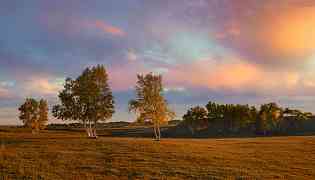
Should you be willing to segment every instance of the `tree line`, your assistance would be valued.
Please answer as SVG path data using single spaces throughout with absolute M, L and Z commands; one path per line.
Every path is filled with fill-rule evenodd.
M 93 67 L 85 69 L 76 79 L 66 78 L 63 89 L 59 92 L 58 96 L 60 103 L 53 106 L 52 113 L 55 118 L 65 121 L 75 121 L 84 124 L 88 137 L 97 138 L 97 135 L 96 131 L 98 122 L 105 122 L 110 119 L 115 112 L 115 104 L 111 89 L 108 82 L 108 75 L 104 65 L 98 65 Z M 160 128 L 160 124 L 172 119 L 175 115 L 174 112 L 169 109 L 168 104 L 163 95 L 163 91 L 162 76 L 153 73 L 149 73 L 145 75 L 138 74 L 137 78 L 138 80 L 135 87 L 136 95 L 135 99 L 130 100 L 129 105 L 129 111 L 136 113 L 138 117 L 137 120 L 149 121 L 153 124 L 155 140 L 160 140 L 161 135 Z M 29 126 L 28 122 L 43 122 L 33 117 L 37 115 L 36 113 L 29 116 L 24 116 L 25 112 L 31 112 L 36 111 L 37 105 L 35 101 L 27 99 L 25 103 L 27 105 L 22 105 L 20 109 L 20 118 L 25 126 L 34 129 L 33 125 Z M 48 118 L 48 107 L 47 109 L 46 115 Z
M 235 104 L 219 104 L 209 101 L 205 107 L 197 106 L 190 109 L 187 112 L 183 117 L 183 123 L 189 130 L 193 136 L 196 132 L 203 132 L 214 135 L 243 134 L 267 135 L 278 134 L 284 134 L 295 131 L 295 132 L 304 130 L 305 126 L 312 117 L 312 113 L 307 112 L 303 112 L 297 109 L 283 108 L 275 103 L 262 104 L 258 109 L 254 106 Z

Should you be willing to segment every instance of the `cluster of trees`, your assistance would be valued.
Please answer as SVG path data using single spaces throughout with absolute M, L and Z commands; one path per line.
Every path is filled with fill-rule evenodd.
M 97 137 L 96 130 L 98 122 L 104 122 L 111 118 L 115 111 L 114 108 L 114 98 L 108 83 L 108 76 L 105 67 L 101 65 L 90 68 L 86 68 L 80 76 L 75 79 L 67 78 L 65 82 L 63 90 L 58 95 L 60 102 L 60 104 L 54 106 L 52 110 L 53 116 L 64 121 L 77 121 L 84 124 L 88 136 L 96 138 Z M 163 96 L 163 92 L 162 77 L 159 75 L 155 75 L 152 73 L 137 76 L 138 80 L 135 88 L 136 90 L 136 99 L 130 100 L 129 107 L 130 112 L 135 112 L 138 116 L 137 120 L 142 122 L 146 121 L 153 122 L 155 137 L 158 141 L 161 137 L 160 128 L 160 124 L 173 118 L 175 114 L 169 110 L 167 103 Z
M 39 101 L 38 101 L 35 99 L 31 98 L 27 98 L 24 104 L 23 104 L 19 107 L 20 115 L 19 117 L 25 127 L 30 128 L 32 129 L 32 133 L 36 133 L 40 130 L 44 129 L 45 128 L 48 121 L 48 105 L 46 100 L 42 99 Z
M 189 129 L 192 135 L 197 131 L 210 131 L 215 134 L 228 134 L 253 133 L 263 135 L 279 133 L 285 133 L 291 130 L 299 130 L 304 122 L 308 120 L 312 117 L 312 113 L 304 112 L 298 110 L 286 108 L 282 108 L 275 103 L 264 104 L 258 109 L 254 106 L 235 104 L 217 104 L 213 102 L 209 102 L 204 108 L 199 106 L 191 108 L 183 117 L 183 122 Z

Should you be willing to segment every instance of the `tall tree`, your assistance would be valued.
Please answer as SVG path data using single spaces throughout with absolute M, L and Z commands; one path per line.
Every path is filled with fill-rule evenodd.
M 87 133 L 89 137 L 97 137 L 96 130 L 97 122 L 101 121 L 105 121 L 112 117 L 114 110 L 114 99 L 110 88 L 108 84 L 108 76 L 105 67 L 101 64 L 91 68 L 86 68 L 83 72 L 77 79 L 73 80 L 71 78 L 67 78 L 63 90 L 59 93 L 59 97 L 61 104 L 53 106 L 53 115 L 57 118 L 64 120 L 79 121 L 83 122 Z
M 160 140 L 161 137 L 160 126 L 162 122 L 171 120 L 176 114 L 170 110 L 166 101 L 163 96 L 163 92 L 162 77 L 161 75 L 155 75 L 151 73 L 144 75 L 137 75 L 138 80 L 135 88 L 136 90 L 136 94 L 137 98 L 129 101 L 129 111 L 132 111 L 138 114 L 138 119 L 151 121 L 153 123 L 155 138 L 156 140 Z

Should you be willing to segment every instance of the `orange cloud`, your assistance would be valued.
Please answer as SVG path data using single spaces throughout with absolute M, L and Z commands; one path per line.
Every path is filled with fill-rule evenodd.
M 90 23 L 90 24 L 95 27 L 101 30 L 106 33 L 116 36 L 125 36 L 126 34 L 123 30 L 119 28 L 105 23 L 105 22 L 98 20 L 94 21 L 96 22 Z
M 183 80 L 194 86 L 202 86 L 207 87 L 211 89 L 230 88 L 235 89 L 239 89 L 257 80 L 260 72 L 256 67 L 252 65 L 239 63 L 240 64 L 215 64 L 211 61 L 206 60 L 204 61 L 198 61 L 188 65 L 180 65 L 170 71 L 170 75 L 169 76 L 174 78 L 174 81 L 179 81 Z
M 299 8 L 295 8 L 283 9 L 284 12 L 276 13 L 275 12 L 271 14 L 265 19 L 265 23 L 260 31 L 259 35 L 266 46 L 272 50 L 273 54 L 277 54 L 288 57 L 290 56 L 297 57 L 305 57 L 306 55 L 310 55 L 310 53 L 314 53 L 315 47 L 315 7 L 301 7 Z
M 244 8 L 240 14 L 233 17 L 222 23 L 222 25 L 218 24 L 218 28 L 213 32 L 218 42 L 223 43 L 225 47 L 229 47 L 251 63 L 256 63 L 274 68 L 290 67 L 297 70 L 305 65 L 309 60 L 311 55 L 315 53 L 315 6 L 307 6 L 300 3 L 290 3 L 286 1 L 280 2 L 269 1 L 261 4 L 263 4 L 260 8 L 250 9 L 248 5 L 244 4 Z

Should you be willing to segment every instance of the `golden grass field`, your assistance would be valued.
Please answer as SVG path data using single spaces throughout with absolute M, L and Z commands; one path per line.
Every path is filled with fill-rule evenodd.
M 77 132 L 53 131 L 45 131 L 35 136 L 28 132 L 11 130 L 0 132 L 0 179 L 315 179 L 315 137 L 289 137 L 226 139 L 163 139 L 159 143 L 149 138 L 127 138 L 101 137 L 97 139 L 87 139 L 84 134 Z

